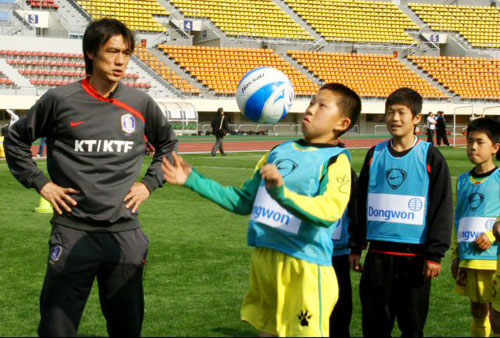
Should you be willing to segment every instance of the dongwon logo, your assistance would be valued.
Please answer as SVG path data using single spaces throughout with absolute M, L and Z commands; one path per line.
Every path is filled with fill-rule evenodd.
M 485 223 L 485 228 L 489 231 L 491 231 L 492 230 L 495 223 L 495 219 L 488 219 Z
M 422 200 L 418 198 L 413 198 L 408 201 L 408 208 L 412 211 L 417 212 L 421 210 L 423 206 Z

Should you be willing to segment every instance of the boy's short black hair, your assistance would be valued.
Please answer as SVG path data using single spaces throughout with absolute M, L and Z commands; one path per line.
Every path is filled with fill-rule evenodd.
M 130 53 L 133 53 L 135 46 L 135 38 L 132 32 L 125 24 L 118 20 L 109 18 L 104 18 L 90 23 L 85 30 L 83 38 L 82 46 L 85 62 L 86 74 L 88 75 L 92 74 L 93 68 L 93 61 L 88 57 L 88 53 L 96 55 L 99 49 L 112 37 L 116 35 L 121 35 L 127 43 Z
M 404 105 L 409 108 L 411 112 L 413 117 L 421 113 L 423 100 L 421 95 L 416 91 L 410 88 L 403 87 L 396 90 L 390 94 L 386 101 L 385 106 L 386 113 L 388 108 L 393 105 L 398 104 Z
M 490 118 L 477 118 L 469 123 L 467 127 L 467 138 L 470 132 L 481 132 L 485 133 L 494 144 L 500 143 L 500 123 Z M 496 159 L 500 161 L 500 151 L 498 151 L 496 155 Z
M 339 94 L 343 97 L 335 103 L 340 109 L 343 115 L 351 119 L 351 123 L 349 128 L 341 132 L 336 136 L 340 136 L 346 132 L 356 124 L 358 119 L 361 112 L 361 100 L 358 94 L 353 90 L 346 86 L 339 83 L 327 83 L 320 88 L 321 91 L 325 89 Z

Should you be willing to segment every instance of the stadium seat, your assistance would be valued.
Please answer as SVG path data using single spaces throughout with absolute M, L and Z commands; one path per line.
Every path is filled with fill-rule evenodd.
M 170 15 L 164 7 L 160 3 L 155 0 L 143 0 L 139 2 L 135 0 L 77 0 L 78 5 L 95 19 L 106 17 L 113 18 L 123 21 L 129 28 L 136 31 L 155 32 L 162 32 L 166 30 L 159 22 L 155 20 L 153 16 L 166 17 Z
M 407 45 L 415 42 L 413 38 L 409 36 L 406 30 L 418 30 L 419 28 L 400 8 L 391 2 L 356 0 L 318 0 L 314 1 L 298 0 L 284 0 L 288 5 L 328 41 L 345 42 L 400 44 Z
M 143 46 L 139 44 L 136 47 L 135 53 L 139 58 L 156 72 L 156 73 L 182 92 L 187 94 L 196 95 L 200 95 L 200 90 L 176 73 L 165 64 L 158 59 L 153 53 L 149 51 Z M 134 76 L 137 74 L 130 74 Z
M 409 56 L 408 59 L 439 82 L 446 88 L 453 92 L 461 98 L 466 99 L 473 99 L 496 100 L 500 99 L 500 69 L 500 59 L 461 57 L 451 57 Z
M 83 60 L 83 54 L 79 53 L 70 54 L 68 53 L 35 51 L 0 50 L 0 58 L 5 58 L 7 63 L 17 69 L 20 74 L 28 78 L 33 85 L 38 86 L 58 86 L 76 81 L 86 76 L 85 69 L 85 64 Z M 140 88 L 147 89 L 151 87 L 150 83 L 140 81 L 138 74 L 128 73 L 123 78 L 132 83 L 142 84 Z
M 217 95 L 234 95 L 236 91 L 239 80 L 249 71 L 257 67 L 264 66 L 270 66 L 281 70 L 289 77 L 294 87 L 295 95 L 300 96 L 309 96 L 314 95 L 319 88 L 319 86 L 285 61 L 282 57 L 270 49 L 227 48 L 213 47 L 181 46 L 173 46 L 161 44 L 157 47 L 162 51 L 170 58 L 177 63 L 193 76 L 210 89 Z
M 434 31 L 444 31 L 457 32 L 463 36 L 472 46 L 482 48 L 500 48 L 500 31 L 499 27 L 500 19 L 500 7 L 495 7 L 454 5 L 436 4 L 412 3 L 407 5 Z
M 281 39 L 308 40 L 314 40 L 314 38 L 289 15 L 272 0 L 262 0 L 258 1 L 250 0 L 229 1 L 223 0 L 172 0 L 171 3 L 183 13 L 186 17 L 201 18 L 208 18 L 219 28 L 229 36 L 234 37 L 243 37 Z
M 444 94 L 421 77 L 392 55 L 359 54 L 337 53 L 318 52 L 298 51 L 289 51 L 288 54 L 294 59 L 324 82 L 337 82 L 342 83 L 352 88 L 360 95 L 366 97 L 386 97 L 394 90 L 401 87 L 409 87 L 415 89 L 423 96 L 427 98 L 445 98 Z

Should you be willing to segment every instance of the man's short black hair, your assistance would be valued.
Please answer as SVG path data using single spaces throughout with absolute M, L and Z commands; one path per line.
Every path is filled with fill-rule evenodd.
M 477 118 L 469 123 L 467 127 L 467 138 L 470 132 L 482 132 L 486 134 L 494 144 L 500 143 L 500 123 L 490 118 Z M 500 161 L 500 149 L 496 155 L 496 159 Z
M 396 104 L 400 104 L 405 106 L 409 108 L 411 112 L 413 117 L 421 113 L 423 100 L 421 95 L 416 91 L 410 88 L 403 87 L 396 90 L 390 94 L 386 101 L 385 106 L 386 113 L 388 108 L 389 107 Z
M 320 88 L 321 91 L 325 89 L 341 95 L 341 99 L 339 99 L 336 103 L 340 109 L 342 114 L 347 117 L 350 118 L 351 122 L 350 127 L 336 136 L 340 136 L 346 132 L 350 129 L 356 124 L 358 119 L 361 112 L 361 100 L 359 96 L 355 91 L 344 85 L 339 83 L 327 83 Z
M 131 53 L 133 53 L 135 46 L 135 38 L 132 32 L 125 24 L 118 20 L 109 18 L 104 18 L 90 23 L 86 29 L 83 38 L 83 52 L 85 60 L 86 74 L 89 75 L 93 73 L 93 61 L 88 57 L 88 53 L 96 55 L 100 48 L 112 37 L 116 35 L 121 35 L 126 42 Z

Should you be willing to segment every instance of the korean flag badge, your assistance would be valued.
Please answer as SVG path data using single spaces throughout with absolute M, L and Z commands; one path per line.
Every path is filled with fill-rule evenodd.
M 133 134 L 135 131 L 136 122 L 134 117 L 130 114 L 126 114 L 121 117 L 121 121 L 122 129 L 125 133 L 126 134 Z

